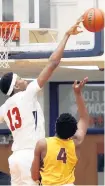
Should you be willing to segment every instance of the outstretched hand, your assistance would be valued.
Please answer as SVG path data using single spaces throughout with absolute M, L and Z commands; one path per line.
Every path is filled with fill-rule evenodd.
M 76 79 L 75 81 L 72 87 L 73 87 L 74 93 L 76 94 L 80 94 L 82 90 L 82 89 L 87 82 L 88 81 L 88 77 L 84 78 L 81 82 L 80 80 L 80 84 L 79 82 L 78 84 Z
M 71 35 L 76 35 L 83 32 L 82 30 L 78 30 L 78 28 L 82 28 L 78 25 L 82 22 L 83 22 L 83 16 L 81 16 L 77 21 L 75 25 L 70 28 L 66 33 L 67 34 L 70 36 Z

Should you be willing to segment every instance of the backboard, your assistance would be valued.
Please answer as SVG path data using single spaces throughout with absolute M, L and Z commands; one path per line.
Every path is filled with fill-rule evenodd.
M 104 6 L 103 0 L 88 0 L 90 1 L 82 0 L 46 0 L 48 1 L 42 0 L 8 0 L 0 0 L 0 21 L 16 21 L 20 22 L 20 40 L 11 43 L 9 55 L 9 59 L 27 59 L 48 58 L 52 52 L 56 49 L 66 30 L 73 25 L 80 16 L 88 9 L 92 7 L 98 7 L 102 9 Z M 81 25 L 84 31 L 84 32 L 77 36 L 72 36 L 69 40 L 65 48 L 64 57 L 68 58 L 75 57 L 80 57 L 97 56 L 102 55 L 104 51 L 104 46 L 103 48 L 104 42 L 103 38 L 105 33 L 102 31 L 97 33 L 93 33 L 89 32 Z

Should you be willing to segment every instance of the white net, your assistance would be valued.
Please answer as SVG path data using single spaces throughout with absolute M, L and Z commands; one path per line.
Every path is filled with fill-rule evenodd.
M 4 24 L 0 25 L 0 68 L 8 68 L 10 67 L 8 61 L 8 56 L 11 48 L 10 47 L 13 39 L 16 32 L 17 27 L 17 23 L 16 25 L 12 24 L 8 24 L 4 29 L 4 25 L 2 25 Z

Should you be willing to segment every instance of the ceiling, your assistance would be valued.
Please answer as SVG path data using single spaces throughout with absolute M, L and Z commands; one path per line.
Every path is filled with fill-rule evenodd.
M 48 63 L 48 59 L 42 59 L 38 60 L 34 59 L 35 60 L 25 60 L 17 61 L 9 63 L 10 64 L 10 68 L 6 69 L 2 68 L 0 68 L 0 76 L 7 72 L 12 71 L 19 74 L 21 77 L 28 78 L 36 78 L 40 73 L 46 65 Z M 104 81 L 104 71 L 88 70 L 80 70 L 70 69 L 62 68 L 58 67 L 53 74 L 50 79 L 50 81 L 73 81 L 76 79 L 80 80 L 87 76 L 89 77 L 89 81 Z M 102 60 L 98 61 L 100 60 L 94 61 L 95 60 L 90 60 L 90 58 L 87 59 L 89 60 L 84 60 L 79 58 L 79 60 L 76 58 L 72 59 L 73 58 L 69 59 L 64 60 L 63 58 L 61 64 L 65 66 L 70 65 L 74 66 L 75 65 L 97 65 L 101 68 L 104 68 L 104 61 Z

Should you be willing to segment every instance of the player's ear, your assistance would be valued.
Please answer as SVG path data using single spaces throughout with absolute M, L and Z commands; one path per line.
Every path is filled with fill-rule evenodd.
M 15 90 L 19 90 L 20 89 L 19 85 L 16 84 L 14 87 Z

